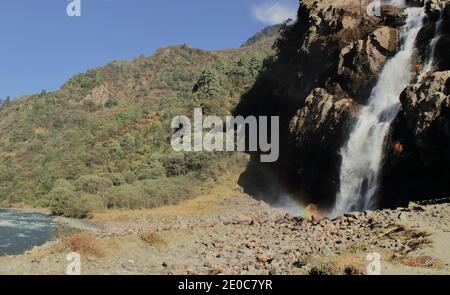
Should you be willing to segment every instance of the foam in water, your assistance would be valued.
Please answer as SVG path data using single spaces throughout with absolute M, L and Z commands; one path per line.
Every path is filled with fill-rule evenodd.
M 401 8 L 405 8 L 406 6 L 406 1 L 404 0 L 392 0 L 388 1 L 384 1 L 385 3 L 386 4 L 394 6 Z
M 400 109 L 399 96 L 412 79 L 412 58 L 415 47 L 415 41 L 418 33 L 422 27 L 425 14 L 424 8 L 409 8 L 405 9 L 407 16 L 406 24 L 401 30 L 402 46 L 400 50 L 384 67 L 377 83 L 371 94 L 368 105 L 362 108 L 359 117 L 347 143 L 341 151 L 342 159 L 340 181 L 340 191 L 337 196 L 336 204 L 333 214 L 337 215 L 352 211 L 359 211 L 373 209 L 376 205 L 376 195 L 381 161 L 383 154 L 384 141 L 390 125 Z
M 16 210 L 0 209 L 0 256 L 7 255 L 15 255 L 20 254 L 27 250 L 31 249 L 32 247 L 41 245 L 51 239 L 56 228 L 56 224 L 49 217 L 36 213 L 32 213 Z

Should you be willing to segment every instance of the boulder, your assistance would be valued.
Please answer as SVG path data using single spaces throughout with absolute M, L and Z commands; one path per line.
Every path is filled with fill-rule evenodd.
M 239 216 L 238 220 L 238 224 L 243 225 L 249 226 L 254 224 L 254 221 L 252 217 L 250 216 L 244 215 L 240 215 L 242 216 Z
M 381 186 L 382 206 L 388 206 L 397 204 L 403 200 L 415 201 L 428 199 L 432 197 L 440 197 L 448 195 L 450 191 L 450 175 L 446 172 L 450 163 L 450 71 L 431 73 L 420 83 L 407 87 L 400 98 L 403 109 L 393 123 L 387 141 Z
M 344 119 L 355 116 L 356 112 L 355 105 L 351 99 L 345 98 L 341 99 L 329 93 L 324 88 L 315 88 L 305 101 L 305 106 L 297 111 L 296 115 L 292 119 L 290 125 L 290 134 L 294 136 L 296 141 L 302 145 L 312 140 L 316 141 L 312 138 L 321 132 L 318 130 L 323 131 L 317 140 L 322 142 L 326 140 L 327 131 L 330 137 L 334 135 L 337 128 L 341 124 Z
M 376 82 L 377 76 L 388 59 L 396 53 L 399 44 L 398 29 L 385 26 L 374 30 L 366 39 L 357 41 L 352 43 L 341 50 L 339 57 L 338 73 L 341 85 L 353 96 L 355 100 L 361 103 L 365 103 L 370 94 L 371 90 Z
M 421 147 L 426 147 L 432 145 L 436 140 L 441 141 L 445 138 L 450 141 L 450 135 L 448 127 L 450 117 L 446 116 L 446 111 L 450 106 L 450 90 L 449 86 L 450 80 L 450 70 L 443 72 L 436 72 L 427 77 L 423 83 L 412 85 L 405 89 L 400 98 L 402 104 L 404 117 L 408 127 L 411 131 L 417 145 Z M 438 139 L 436 136 L 436 131 L 439 135 Z
M 260 255 L 256 257 L 256 260 L 261 263 L 271 263 L 274 257 L 273 254 L 269 253 L 265 253 L 265 254 Z
M 405 22 L 406 18 L 406 17 L 402 9 L 394 6 L 388 5 L 384 5 L 386 6 L 382 6 L 382 11 L 381 13 L 383 21 L 383 24 L 388 26 L 397 28 L 403 26 Z

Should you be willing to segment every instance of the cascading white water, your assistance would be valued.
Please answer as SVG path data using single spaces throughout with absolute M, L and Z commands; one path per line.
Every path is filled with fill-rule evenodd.
M 415 41 L 418 34 L 423 25 L 423 21 L 426 11 L 422 8 L 406 8 L 407 19 L 405 25 L 401 30 L 402 48 L 384 67 L 377 83 L 371 94 L 368 105 L 362 108 L 355 126 L 345 147 L 341 150 L 342 158 L 340 181 L 340 191 L 337 196 L 336 204 L 333 214 L 338 215 L 348 212 L 372 209 L 376 206 L 375 196 L 377 191 L 380 166 L 383 153 L 384 141 L 391 123 L 400 110 L 399 96 L 412 79 L 412 58 L 415 47 Z
M 424 68 L 423 73 L 426 73 L 432 70 L 433 70 L 434 60 L 435 55 L 436 51 L 436 46 L 441 37 L 443 23 L 444 21 L 444 10 L 441 10 L 440 18 L 436 25 L 434 37 L 430 42 L 430 43 L 427 47 L 427 55 Z M 422 79 L 422 76 L 419 78 Z

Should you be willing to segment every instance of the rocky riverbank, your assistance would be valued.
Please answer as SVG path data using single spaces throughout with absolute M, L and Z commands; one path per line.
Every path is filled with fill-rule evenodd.
M 75 247 L 82 252 L 82 270 L 83 274 L 365 274 L 368 262 L 366 256 L 374 252 L 381 254 L 382 274 L 450 274 L 450 200 L 424 204 L 411 203 L 409 207 L 392 210 L 372 211 L 350 214 L 332 219 L 317 216 L 310 218 L 294 217 L 279 209 L 275 209 L 231 188 L 224 188 L 213 193 L 209 193 L 178 205 L 151 210 L 106 212 L 94 214 L 90 220 L 79 221 L 83 224 L 83 232 L 69 231 L 56 240 L 21 256 L 0 258 L 0 274 L 63 274 L 67 265 L 66 256 Z

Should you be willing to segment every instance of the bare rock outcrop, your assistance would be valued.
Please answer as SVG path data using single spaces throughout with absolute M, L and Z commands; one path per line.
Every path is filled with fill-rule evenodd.
M 387 61 L 399 51 L 399 30 L 406 20 L 403 8 L 386 5 L 382 6 L 382 16 L 371 16 L 366 13 L 366 6 L 370 1 L 335 1 L 329 0 L 319 1 L 301 0 L 297 22 L 283 27 L 281 38 L 277 42 L 277 55 L 266 61 L 264 69 L 256 83 L 242 98 L 235 111 L 235 115 L 276 115 L 280 116 L 280 160 L 272 164 L 258 164 L 258 155 L 250 155 L 255 159 L 241 178 L 241 185 L 250 193 L 257 196 L 264 195 L 264 201 L 283 194 L 295 196 L 305 204 L 315 204 L 324 209 L 333 206 L 338 188 L 341 158 L 340 151 L 346 141 L 359 109 L 366 104 L 379 75 Z M 427 14 L 423 27 L 416 40 L 417 53 L 413 65 L 417 74 L 423 71 L 431 44 L 440 23 L 439 39 L 436 43 L 433 68 L 422 84 L 409 87 L 402 96 L 403 111 L 395 121 L 388 141 L 386 156 L 384 160 L 383 185 L 380 195 L 382 207 L 392 205 L 399 201 L 432 198 L 434 193 L 450 193 L 450 188 L 445 183 L 448 172 L 434 182 L 429 177 L 423 182 L 417 181 L 413 189 L 401 190 L 397 188 L 411 181 L 408 177 L 415 173 L 414 181 L 426 173 L 444 168 L 438 163 L 446 163 L 447 154 L 432 150 L 434 146 L 445 147 L 446 153 L 450 143 L 446 141 L 448 131 L 446 117 L 447 92 L 443 76 L 433 72 L 450 70 L 450 16 L 448 1 L 432 0 L 411 0 L 406 3 L 411 6 L 427 6 Z M 435 184 L 436 190 L 428 190 L 427 196 L 425 187 Z M 434 154 L 437 161 L 429 161 Z M 420 185 L 424 191 L 417 190 Z
M 343 48 L 340 53 L 339 58 L 338 74 L 342 85 L 348 90 L 357 101 L 362 102 L 368 97 L 376 81 L 378 74 L 387 60 L 395 54 L 399 45 L 398 30 L 390 27 L 385 26 L 376 29 L 363 40 L 358 40 Z
M 422 83 L 409 86 L 403 93 L 400 98 L 403 108 L 403 114 L 407 125 L 416 139 L 416 144 L 425 148 L 432 145 L 435 140 L 442 141 L 446 138 L 447 143 L 450 143 L 450 123 L 448 115 L 448 110 L 450 107 L 450 71 L 436 72 L 431 75 Z M 433 133 L 433 128 L 437 128 L 439 136 Z
M 420 2 L 421 6 L 425 6 L 427 10 L 427 12 L 436 12 L 441 10 L 444 9 L 445 6 L 448 5 L 449 1 L 447 0 L 420 0 Z
M 431 44 L 434 44 L 434 70 L 443 71 L 450 68 L 450 56 L 449 52 L 450 44 L 450 2 L 449 0 L 438 2 L 444 7 L 442 10 L 430 11 L 424 25 L 417 38 L 418 57 L 417 64 L 424 64 L 427 57 L 431 50 Z
M 318 143 L 327 141 L 327 136 L 333 136 L 336 131 L 338 126 L 349 117 L 355 117 L 357 106 L 351 98 L 345 98 L 333 95 L 329 93 L 324 88 L 318 88 L 313 90 L 311 94 L 305 99 L 305 107 L 299 109 L 293 118 L 290 125 L 291 134 L 294 136 L 299 145 L 303 145 L 317 135 L 317 138 Z M 321 130 L 324 132 L 317 132 L 311 133 L 310 130 Z
M 384 204 L 389 205 L 406 198 L 417 200 L 432 196 L 438 197 L 447 195 L 450 190 L 450 176 L 447 168 L 450 163 L 450 71 L 434 72 L 420 83 L 412 85 L 405 89 L 400 98 L 403 110 L 394 122 L 387 142 L 387 146 L 382 189 L 385 196 Z

